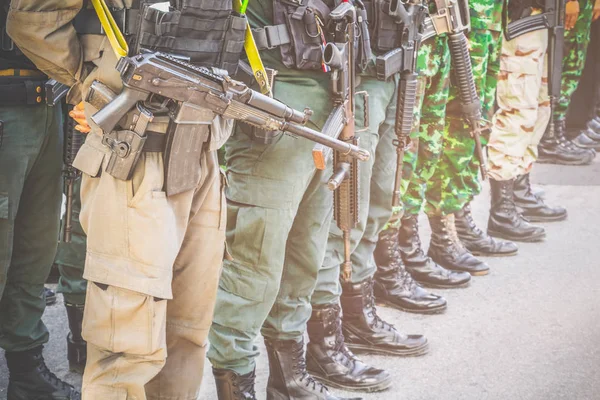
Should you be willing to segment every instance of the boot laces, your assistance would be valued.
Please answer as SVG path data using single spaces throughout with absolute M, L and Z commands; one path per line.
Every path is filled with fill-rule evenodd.
M 370 328 L 380 328 L 384 330 L 393 330 L 394 326 L 388 323 L 382 319 L 378 316 L 375 304 L 375 298 L 373 292 L 373 281 L 366 284 L 367 293 L 365 295 L 365 307 L 369 310 L 368 315 L 372 318 L 372 322 L 370 324 Z
M 244 375 L 235 375 L 232 384 L 236 389 L 233 394 L 238 395 L 243 394 L 246 398 L 250 399 L 254 399 L 256 395 L 254 385 L 255 373 L 254 372 Z M 249 395 L 249 397 L 245 395 Z
M 345 339 L 342 330 L 341 320 L 336 323 L 336 326 L 334 348 L 334 355 L 341 355 L 341 361 L 344 366 L 349 367 L 353 364 L 356 358 L 352 352 L 348 348 L 345 344 Z
M 477 226 L 474 220 L 471 210 L 470 205 L 466 205 L 463 210 L 465 219 L 470 230 L 474 232 L 477 236 L 481 236 L 483 235 L 483 231 Z
M 292 356 L 293 366 L 294 372 L 298 375 L 300 375 L 299 381 L 304 383 L 305 387 L 312 387 L 313 392 L 318 390 L 321 393 L 327 392 L 328 388 L 312 377 L 308 372 L 306 366 L 306 360 L 304 356 L 304 347 L 302 341 L 293 346 L 293 352 Z
M 50 371 L 41 355 L 39 355 L 38 361 L 39 363 L 37 367 L 38 372 L 54 387 L 61 391 L 68 392 L 66 393 L 71 393 L 73 389 L 71 385 L 58 378 L 55 374 Z

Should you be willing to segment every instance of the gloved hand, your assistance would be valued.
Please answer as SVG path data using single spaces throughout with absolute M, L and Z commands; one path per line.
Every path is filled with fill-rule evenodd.
M 595 21 L 599 19 L 600 17 L 600 0 L 596 0 L 594 5 L 593 12 L 593 21 Z

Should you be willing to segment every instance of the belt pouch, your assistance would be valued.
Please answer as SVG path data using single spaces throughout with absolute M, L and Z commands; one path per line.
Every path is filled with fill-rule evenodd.
M 280 51 L 283 64 L 287 67 L 303 70 L 317 70 L 321 68 L 322 62 L 322 47 L 323 39 L 321 36 L 321 30 L 326 24 L 330 10 L 328 6 L 319 0 L 306 0 L 302 1 L 302 5 L 298 6 L 297 2 L 282 0 L 274 0 L 273 5 L 274 20 L 275 24 L 285 24 L 288 29 L 291 42 L 280 46 Z
M 193 189 L 198 185 L 201 175 L 200 158 L 204 144 L 208 141 L 210 134 L 210 128 L 214 115 L 211 111 L 188 103 L 182 103 L 177 110 L 174 118 L 170 121 L 167 133 L 167 144 L 164 154 L 165 176 L 165 193 L 169 196 L 184 192 Z

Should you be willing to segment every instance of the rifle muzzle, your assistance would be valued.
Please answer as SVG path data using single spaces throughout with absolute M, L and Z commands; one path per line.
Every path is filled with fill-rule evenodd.
M 334 43 L 331 42 L 326 44 L 323 53 L 323 62 L 327 65 L 333 69 L 337 69 L 338 70 L 343 69 L 344 59 L 346 58 L 343 50 L 342 50 Z

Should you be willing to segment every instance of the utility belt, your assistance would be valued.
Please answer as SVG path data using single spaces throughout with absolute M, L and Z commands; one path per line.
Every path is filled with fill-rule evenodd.
M 34 105 L 45 104 L 52 106 L 56 105 L 67 93 L 68 87 L 53 80 L 48 80 L 42 72 L 34 70 L 16 69 L 8 69 L 4 70 L 0 70 L 0 106 Z

